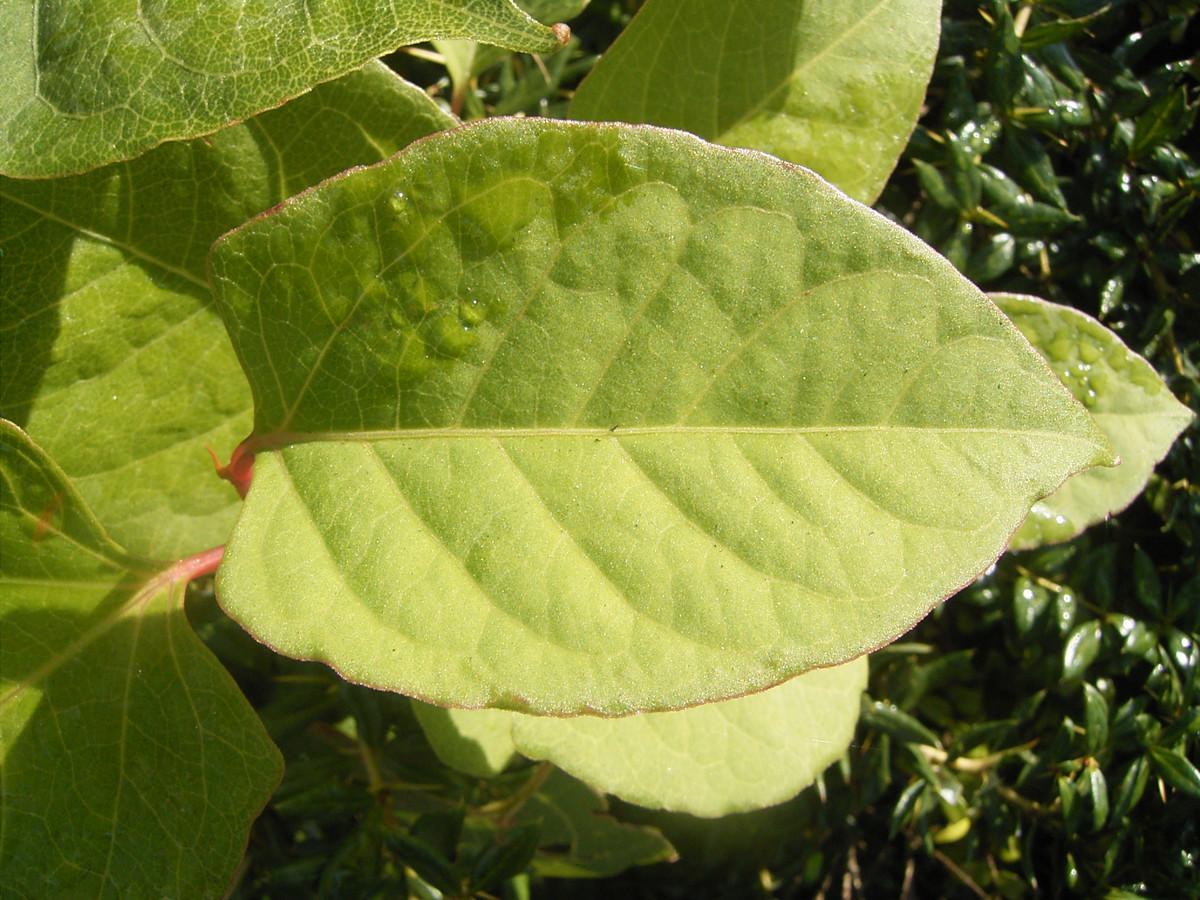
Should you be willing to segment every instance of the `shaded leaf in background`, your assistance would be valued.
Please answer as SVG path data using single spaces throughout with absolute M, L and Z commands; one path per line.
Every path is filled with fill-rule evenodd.
M 600 878 L 614 875 L 632 866 L 673 860 L 675 856 L 672 846 L 656 829 L 626 824 L 607 814 L 607 803 L 594 789 L 556 769 L 520 810 L 516 818 L 522 822 L 540 821 L 542 846 L 534 861 L 534 870 L 545 877 Z
M 0 755 L 5 759 L 0 782 L 0 893 L 11 898 L 78 897 L 219 897 L 227 888 L 246 845 L 248 829 L 281 777 L 281 757 L 232 679 L 190 629 L 182 607 L 188 572 L 177 568 L 159 572 L 132 559 L 111 542 L 60 469 L 20 429 L 0 419 L 0 623 L 5 639 L 0 661 Z
M 378 161 L 413 140 L 456 123 L 421 92 L 375 62 L 277 109 L 204 139 L 166 145 L 134 161 L 53 182 L 0 179 L 0 240 L 4 270 L 0 285 L 0 414 L 20 425 L 57 460 L 118 542 L 144 556 L 174 559 L 225 542 L 240 504 L 232 488 L 215 477 L 205 443 L 226 453 L 251 430 L 249 390 L 212 302 L 203 267 L 209 245 L 221 234 L 291 195 L 351 166 Z
M 853 735 L 867 678 L 866 656 L 840 666 L 810 671 L 771 689 L 742 697 L 670 712 L 646 713 L 620 718 L 577 717 L 566 719 L 513 714 L 513 736 L 517 749 L 529 757 L 549 760 L 594 787 L 640 805 L 714 817 L 776 804 L 791 798 L 844 753 Z
M 1086 405 L 1122 460 L 1118 467 L 1093 469 L 1072 477 L 1050 496 L 1038 502 L 1011 541 L 1013 550 L 1066 540 L 1127 507 L 1143 490 L 1157 462 L 1162 459 L 1174 441 L 1193 419 L 1192 411 L 1176 400 L 1152 366 L 1126 346 L 1111 330 L 1081 311 L 1025 295 L 993 294 L 991 298 L 1033 344 L 1076 398 Z
M 439 759 L 453 768 L 478 777 L 490 777 L 501 773 L 518 754 L 512 738 L 512 714 L 506 711 L 485 709 L 471 710 L 440 707 L 414 700 L 413 709 L 422 729 Z
M 1079 468 L 1112 461 L 1105 439 L 1015 329 L 965 280 L 915 238 L 800 168 L 655 128 L 495 119 L 429 138 L 384 164 L 334 179 L 220 240 L 210 258 L 215 291 L 256 399 L 255 480 L 217 579 L 224 607 L 256 636 L 289 655 L 326 660 L 349 678 L 444 704 L 556 713 L 668 709 L 763 689 L 808 669 L 847 660 L 892 639 L 992 561 L 1033 502 Z
M 325 3 L 205 4 L 196 6 L 112 0 L 102 3 L 38 3 L 16 0 L 0 11 L 0 80 L 6 88 L 0 96 L 0 172 L 14 176 L 53 176 L 79 172 L 135 156 L 163 142 L 206 134 L 282 103 L 398 47 L 433 38 L 470 38 L 530 52 L 553 52 L 566 34 L 537 24 L 508 0 L 403 0 L 386 6 L 369 0 L 331 0 Z
M 574 119 L 651 124 L 689 131 L 718 144 L 760 150 L 813 169 L 856 199 L 870 204 L 879 194 L 915 125 L 937 50 L 941 4 L 936 0 L 707 0 L 685 3 L 649 0 L 576 92 L 569 114 Z

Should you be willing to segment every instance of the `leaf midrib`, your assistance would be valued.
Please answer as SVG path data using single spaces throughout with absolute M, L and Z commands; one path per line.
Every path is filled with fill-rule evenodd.
M 1093 445 L 1091 441 L 1049 430 L 964 426 L 902 426 L 882 424 L 865 425 L 743 426 L 669 424 L 645 426 L 584 426 L 483 427 L 475 428 L 457 426 L 403 429 L 339 430 L 312 432 L 270 432 L 249 439 L 255 450 L 280 449 L 288 445 L 321 442 L 367 442 L 395 440 L 527 438 L 532 437 L 581 437 L 618 439 L 634 436 L 659 436 L 756 435 L 801 436 L 811 434 L 858 433 L 919 434 L 966 434 L 1050 438 L 1070 443 Z

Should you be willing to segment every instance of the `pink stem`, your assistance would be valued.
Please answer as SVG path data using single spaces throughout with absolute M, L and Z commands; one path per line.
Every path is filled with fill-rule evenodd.
M 215 572 L 226 548 L 222 545 L 210 549 L 176 562 L 159 577 L 168 582 L 188 581 Z

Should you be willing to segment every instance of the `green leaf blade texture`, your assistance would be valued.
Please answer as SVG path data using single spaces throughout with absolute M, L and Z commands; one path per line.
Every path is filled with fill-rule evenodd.
M 1035 504 L 1028 519 L 1013 537 L 1011 548 L 1023 549 L 1070 539 L 1089 527 L 1123 510 L 1142 492 L 1156 464 L 1165 456 L 1174 441 L 1193 420 L 1194 414 L 1174 397 L 1150 363 L 1127 347 L 1116 334 L 1086 313 L 1027 295 L 996 294 L 991 297 L 1042 355 L 1076 398 L 1086 406 L 1122 460 L 1118 467 L 1093 469 L 1072 477 L 1051 495 Z
M 933 65 L 940 29 L 940 3 L 935 0 L 753 0 L 705 0 L 686 4 L 649 0 L 576 92 L 569 113 L 575 119 L 657 125 L 686 130 L 719 144 L 763 151 L 813 169 L 854 198 L 869 204 L 879 195 L 914 126 Z
M 0 893 L 10 898 L 151 896 L 221 896 L 227 889 L 246 845 L 248 829 L 282 776 L 282 759 L 230 676 L 191 631 L 183 610 L 184 583 L 133 560 L 110 541 L 63 473 L 20 429 L 0 419 L 0 626 L 5 637 L 0 667 Z
M 867 678 L 866 656 L 838 666 L 811 671 L 770 689 L 755 694 L 675 711 L 637 714 L 621 718 L 578 717 L 564 719 L 513 714 L 513 738 L 518 749 L 527 756 L 549 760 L 592 786 L 638 805 L 712 817 L 761 808 L 790 799 L 843 754 L 852 739 Z
M 18 177 L 45 177 L 79 172 L 135 156 L 163 142 L 206 134 L 277 105 L 399 47 L 433 38 L 467 38 L 529 52 L 552 52 L 563 40 L 561 32 L 538 24 L 508 0 L 403 0 L 385 7 L 368 0 L 242 4 L 137 3 L 127 0 L 85 4 L 15 0 L 0 15 L 6 38 L 0 42 L 0 78 L 7 87 L 0 99 L 0 173 Z
M 661 129 L 510 120 L 484 123 L 426 139 L 386 163 L 330 182 L 219 241 L 209 259 L 215 291 L 256 401 L 255 480 L 217 579 L 224 607 L 262 640 L 291 655 L 325 659 L 349 677 L 442 704 L 559 713 L 669 709 L 763 689 L 809 669 L 843 662 L 892 639 L 993 561 L 1033 502 L 1079 468 L 1113 462 L 1106 441 L 1033 350 L 981 295 L 924 245 L 803 169 Z
M 0 415 L 23 427 L 62 467 L 117 542 L 138 555 L 162 560 L 183 557 L 225 542 L 241 503 L 231 486 L 215 478 L 205 443 L 225 457 L 252 426 L 250 392 L 205 282 L 204 257 L 210 244 L 221 234 L 297 192 L 350 167 L 378 161 L 416 139 L 457 124 L 418 89 L 375 62 L 209 139 L 170 143 L 132 161 L 64 179 L 28 181 L 0 178 L 0 245 L 4 269 L 0 282 Z

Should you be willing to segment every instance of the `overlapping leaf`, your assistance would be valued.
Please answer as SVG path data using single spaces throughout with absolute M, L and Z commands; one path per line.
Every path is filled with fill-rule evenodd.
M 183 556 L 225 542 L 238 508 L 236 492 L 215 478 L 204 443 L 227 452 L 251 429 L 249 392 L 210 296 L 203 269 L 204 254 L 215 237 L 285 198 L 351 166 L 378 161 L 413 140 L 455 124 L 420 91 L 374 63 L 268 113 L 206 139 L 166 145 L 134 161 L 70 178 L 35 183 L 0 178 L 0 239 L 4 270 L 0 285 L 0 414 L 20 424 L 56 458 L 118 541 L 142 555 L 165 559 Z
M 502 710 L 479 709 L 475 710 L 439 707 L 413 700 L 414 713 L 437 756 L 447 765 L 478 777 L 492 777 L 503 771 L 518 754 L 512 736 L 512 713 Z
M 811 168 L 855 198 L 870 203 L 878 196 L 915 124 L 936 53 L 940 24 L 939 0 L 700 0 L 686 4 L 663 0 L 649 0 L 579 88 L 569 110 L 572 118 L 649 124 L 682 129 L 723 145 L 761 150 Z
M 1195 416 L 1175 398 L 1150 364 L 1126 346 L 1117 335 L 1086 313 L 1026 295 L 996 294 L 991 297 L 1041 353 L 1076 398 L 1087 407 L 1121 458 L 1121 464 L 1113 468 L 1096 469 L 1074 476 L 1050 496 L 1035 504 L 1028 519 L 1014 536 L 1011 546 L 1016 550 L 1066 540 L 1125 508 L 1142 492 L 1154 467 Z
M 402 0 L 385 6 L 368 0 L 250 4 L 178 4 L 109 0 L 99 3 L 13 1 L 0 12 L 0 82 L 0 173 L 16 176 L 49 176 L 78 172 L 135 156 L 165 141 L 205 134 L 275 106 L 395 48 L 433 38 L 466 38 L 531 52 L 548 52 L 560 45 L 566 33 L 538 25 L 509 0 Z
M 264 641 L 289 654 L 326 660 L 350 677 L 442 703 L 556 713 L 666 709 L 759 690 L 814 667 L 842 662 L 893 638 L 994 559 L 1032 504 L 1077 469 L 1113 461 L 1106 441 L 1033 350 L 985 298 L 917 240 L 800 168 L 660 129 L 494 119 L 424 140 L 388 162 L 332 181 L 224 238 L 209 258 L 216 291 L 256 402 L 255 481 L 217 580 L 225 608 Z
M 280 778 L 281 758 L 231 678 L 190 630 L 181 606 L 187 573 L 179 570 L 158 571 L 128 556 L 108 538 L 60 469 L 18 428 L 0 419 L 0 625 L 4 635 L 0 671 L 0 893 L 11 898 L 80 897 L 219 896 L 225 890 L 244 849 L 249 826 Z
M 495 710 L 445 710 L 418 704 L 418 717 L 441 759 L 474 774 L 496 774 L 516 751 L 537 759 L 547 759 L 596 788 L 633 803 L 712 817 L 779 803 L 795 795 L 844 752 L 854 732 L 867 675 L 866 656 L 840 666 L 812 671 L 761 693 L 676 711 L 638 714 L 620 718 L 576 717 L 570 718 L 536 717 Z

